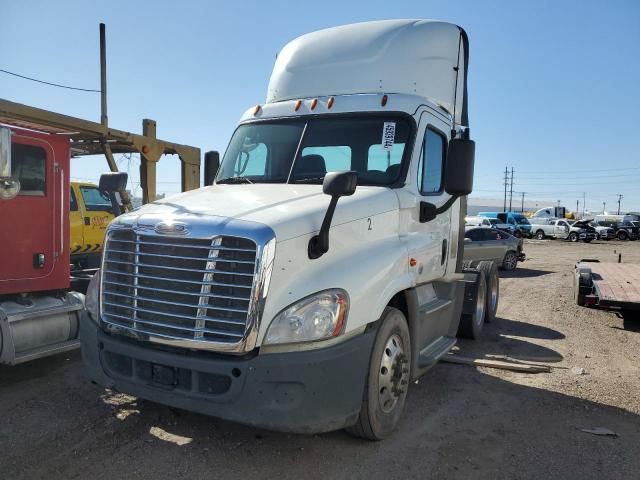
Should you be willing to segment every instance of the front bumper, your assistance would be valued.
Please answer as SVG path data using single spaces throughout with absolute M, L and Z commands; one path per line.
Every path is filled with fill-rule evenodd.
M 592 240 L 596 239 L 596 234 L 594 233 L 590 233 L 590 232 L 588 233 L 579 233 L 579 240 L 583 240 L 587 239 L 588 240 Z
M 249 425 L 276 430 L 300 433 L 318 433 L 340 429 L 355 423 L 361 407 L 370 354 L 375 336 L 375 329 L 369 329 L 363 334 L 327 348 L 299 352 L 260 354 L 242 357 L 174 349 L 159 349 L 148 344 L 104 332 L 83 312 L 80 324 L 80 335 L 83 359 L 91 378 L 101 385 L 148 400 Z

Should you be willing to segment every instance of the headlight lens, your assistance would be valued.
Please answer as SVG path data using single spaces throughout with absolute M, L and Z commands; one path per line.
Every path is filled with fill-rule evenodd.
M 334 337 L 341 334 L 346 320 L 348 309 L 348 294 L 342 289 L 332 289 L 320 292 L 305 298 L 288 307 L 277 315 L 270 324 L 265 337 L 264 344 L 280 344 L 317 341 Z
M 89 314 L 94 321 L 99 322 L 99 291 L 101 272 L 99 269 L 97 271 L 91 279 L 88 286 L 85 298 L 85 306 Z

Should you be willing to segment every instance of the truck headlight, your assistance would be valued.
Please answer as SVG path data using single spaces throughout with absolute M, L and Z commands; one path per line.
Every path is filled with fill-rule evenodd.
M 91 279 L 88 286 L 85 298 L 85 307 L 90 316 L 95 322 L 99 323 L 99 290 L 101 275 L 101 271 L 102 270 L 98 269 Z
M 347 293 L 340 289 L 331 289 L 316 293 L 299 301 L 288 307 L 277 315 L 272 321 L 268 329 L 263 344 L 280 344 L 317 341 L 334 337 L 342 333 L 347 317 L 349 302 Z

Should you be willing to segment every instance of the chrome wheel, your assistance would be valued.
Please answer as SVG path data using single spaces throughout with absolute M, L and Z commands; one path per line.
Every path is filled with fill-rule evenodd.
M 388 339 L 381 357 L 378 379 L 379 405 L 384 413 L 388 413 L 392 411 L 396 405 L 401 394 L 403 393 L 408 380 L 409 369 L 406 367 L 407 361 L 402 340 L 399 335 L 394 334 Z
M 497 310 L 498 296 L 498 287 L 499 289 L 497 278 L 492 278 L 490 284 L 489 299 L 488 303 L 492 312 L 494 312 Z
M 512 270 L 516 268 L 517 266 L 517 257 L 515 253 L 516 252 L 507 252 L 504 259 L 503 263 L 503 267 L 507 270 Z
M 486 282 L 480 282 L 478 286 L 476 301 L 475 314 L 474 318 L 476 325 L 481 326 L 484 322 L 485 313 L 486 297 Z
M 544 238 L 544 232 L 542 231 L 538 231 L 536 234 L 535 238 L 538 240 L 543 240 Z

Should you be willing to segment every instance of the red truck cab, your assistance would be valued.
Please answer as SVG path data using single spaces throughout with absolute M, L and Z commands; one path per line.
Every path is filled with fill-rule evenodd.
M 11 165 L 12 177 L 20 182 L 20 191 L 15 198 L 0 203 L 0 224 L 6 227 L 0 229 L 0 266 L 0 295 L 68 289 L 69 285 L 69 227 L 68 223 L 69 161 L 69 139 L 49 134 L 13 129 L 11 133 Z
M 21 129 L 0 127 L 0 195 L 0 329 L 0 363 L 14 364 L 78 347 L 78 311 L 83 308 L 83 295 L 69 291 L 70 277 L 69 230 L 69 182 L 70 146 L 68 138 Z M 15 196 L 16 180 L 19 184 L 18 192 Z

